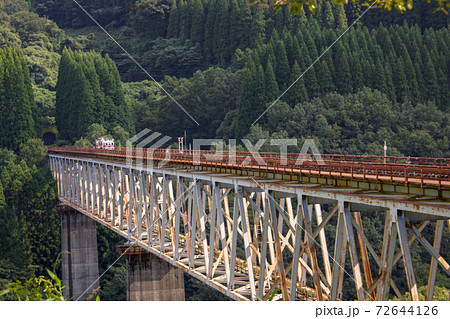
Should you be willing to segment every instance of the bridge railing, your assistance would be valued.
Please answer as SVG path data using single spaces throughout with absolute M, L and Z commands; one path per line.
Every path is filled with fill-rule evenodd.
M 319 154 L 324 162 L 335 162 L 377 164 L 395 164 L 413 166 L 411 165 L 428 166 L 435 166 L 450 167 L 450 158 L 411 157 L 380 156 L 368 155 L 352 155 L 330 154 Z M 222 162 L 230 162 L 229 158 L 236 158 L 236 163 L 241 159 L 249 158 L 255 161 L 255 157 L 251 152 L 241 151 L 232 152 L 228 151 L 202 150 L 186 150 L 182 151 L 170 149 L 143 149 L 133 148 L 132 154 L 151 154 L 155 160 L 162 157 L 166 157 L 170 153 L 170 158 L 174 158 L 186 160 L 191 159 L 199 159 L 202 161 L 207 161 L 211 159 Z M 312 158 L 317 159 L 311 154 L 286 153 L 268 152 L 258 152 L 257 154 L 266 162 L 272 164 L 287 159 L 289 163 L 302 162 Z M 50 147 L 49 151 L 63 151 L 61 150 L 101 154 L 108 154 L 125 155 L 130 154 L 130 151 L 123 147 L 118 147 L 114 150 L 100 150 L 87 147 L 67 146 L 58 148 Z
M 318 157 L 308 154 L 279 153 L 261 152 L 256 155 L 249 152 L 240 152 L 197 150 L 187 150 L 183 151 L 167 149 L 143 149 L 135 148 L 131 149 L 119 148 L 112 150 L 102 150 L 85 147 L 61 147 L 59 148 L 49 148 L 49 152 L 80 154 L 96 156 L 127 158 L 146 160 L 158 162 L 166 160 L 171 163 L 219 167 L 224 167 L 243 170 L 254 170 L 295 175 L 304 174 L 344 178 L 371 180 L 387 182 L 398 182 L 435 185 L 440 188 L 443 182 L 450 181 L 450 159 L 446 158 L 392 157 L 377 156 L 321 154 L 322 162 L 317 161 Z

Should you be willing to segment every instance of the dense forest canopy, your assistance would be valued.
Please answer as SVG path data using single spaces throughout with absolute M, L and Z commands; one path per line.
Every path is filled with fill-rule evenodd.
M 122 84 L 117 68 L 107 54 L 104 59 L 99 53 L 85 53 L 74 52 L 69 49 L 65 49 L 62 54 L 59 70 L 59 75 L 56 90 L 56 123 L 59 128 L 59 138 L 73 142 L 85 135 L 90 125 L 95 123 L 100 124 L 108 131 L 112 132 L 114 128 L 121 127 L 129 132 L 134 131 L 130 113 L 125 101 Z
M 249 138 L 253 143 L 260 138 L 296 138 L 300 144 L 307 138 L 313 138 L 322 153 L 382 155 L 384 142 L 388 141 L 388 155 L 450 157 L 450 93 L 449 86 L 450 48 L 449 17 L 441 12 L 433 13 L 436 4 L 413 0 L 413 7 L 405 12 L 370 10 L 357 21 L 367 7 L 351 0 L 345 6 L 341 1 L 317 0 L 315 14 L 305 7 L 299 14 L 290 14 L 288 5 L 275 10 L 265 0 L 253 5 L 246 0 L 78 0 L 81 5 L 201 124 L 197 125 L 71 0 L 0 0 L 0 122 L 0 221 L 0 240 L 3 247 L 10 247 L 0 251 L 0 287 L 14 280 L 46 274 L 45 269 L 52 269 L 59 254 L 59 218 L 54 208 L 57 202 L 56 185 L 43 160 L 46 150 L 41 141 L 43 133 L 55 134 L 58 145 L 74 144 L 88 146 L 101 136 L 112 136 L 122 145 L 133 134 L 147 128 L 175 138 L 188 132 L 188 143 L 195 138 Z M 121 260 L 101 280 L 101 299 L 124 300 L 125 270 Z M 103 272 L 115 259 L 115 245 L 121 243 L 122 238 L 100 227 L 98 233 L 100 267 Z M 218 292 L 212 292 L 190 277 L 186 282 L 187 295 L 190 300 L 227 299 Z M 372 242 L 379 242 L 383 219 L 365 218 L 365 230 Z M 412 249 L 414 261 L 420 265 L 418 271 L 419 285 L 425 285 L 427 258 L 415 244 Z M 438 274 L 438 286 L 450 287 L 449 279 Z M 279 151 L 268 143 L 262 146 L 261 151 Z M 277 101 L 256 124 L 251 124 L 275 101 Z M 351 300 L 351 286 L 347 281 L 344 289 Z M 399 262 L 394 276 L 401 277 L 402 267 Z M 289 151 L 298 152 L 300 147 L 289 147 Z M 430 227 L 423 232 L 429 237 L 432 231 Z M 332 242 L 333 229 L 326 231 Z M 407 289 L 403 281 L 398 288 Z M 355 22 L 353 27 L 339 38 Z
M 20 50 L 7 48 L 0 51 L 0 112 L 2 115 L 2 124 L 0 130 L 0 147 L 8 147 L 17 151 L 20 145 L 26 142 L 37 135 L 35 123 L 33 116 L 36 114 L 33 91 L 28 69 L 23 54 Z

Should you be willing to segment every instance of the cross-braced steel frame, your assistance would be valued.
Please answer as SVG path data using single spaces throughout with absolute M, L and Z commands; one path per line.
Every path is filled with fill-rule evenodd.
M 450 276 L 450 266 L 440 254 L 440 249 L 444 227 L 450 227 L 450 211 L 448 206 L 404 201 L 389 197 L 372 196 L 310 187 L 298 183 L 268 180 L 258 180 L 248 177 L 208 173 L 193 170 L 164 168 L 160 169 L 131 166 L 122 163 L 89 158 L 68 157 L 49 154 L 50 167 L 56 179 L 61 202 L 85 214 L 140 246 L 235 300 L 277 299 L 290 300 L 343 300 L 344 276 L 353 278 L 357 300 L 387 300 L 391 292 L 402 300 L 404 295 L 392 279 L 393 266 L 402 259 L 405 274 L 412 300 L 420 300 L 410 249 L 411 242 L 417 240 L 431 256 L 428 284 L 427 299 L 432 300 L 438 266 Z M 377 250 L 365 235 L 361 214 L 383 214 L 385 220 L 382 247 Z M 430 243 L 421 233 L 430 222 L 435 226 L 434 242 Z M 335 232 L 333 243 L 327 243 L 326 233 L 330 229 Z M 371 270 L 370 259 L 378 266 L 378 271 Z M 350 256 L 350 268 L 345 268 L 346 255 Z

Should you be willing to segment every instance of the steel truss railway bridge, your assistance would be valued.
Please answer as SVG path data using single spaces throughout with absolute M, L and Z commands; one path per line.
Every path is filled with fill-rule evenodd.
M 398 288 L 391 276 L 396 263 L 402 263 L 405 278 L 412 300 L 420 300 L 410 246 L 416 240 L 430 256 L 427 299 L 432 300 L 437 271 L 450 275 L 450 267 L 440 251 L 444 228 L 450 228 L 450 159 L 328 155 L 322 155 L 322 165 L 307 155 L 233 152 L 183 151 L 136 149 L 97 150 L 79 147 L 49 148 L 49 164 L 57 183 L 62 211 L 74 210 L 123 236 L 131 244 L 120 249 L 127 255 L 150 253 L 150 260 L 162 260 L 178 271 L 180 269 L 235 300 L 279 299 L 286 300 L 342 300 L 344 277 L 352 277 L 357 300 L 386 300 L 394 295 L 403 301 L 405 292 Z M 380 214 L 383 220 L 382 243 L 372 243 L 366 235 L 363 220 Z M 75 266 L 68 256 L 63 267 L 63 275 L 70 284 L 75 285 L 67 275 Z M 73 237 L 63 235 L 63 243 L 75 252 Z M 68 219 L 62 218 L 63 227 L 69 228 Z M 421 234 L 428 227 L 428 237 Z M 330 231 L 334 236 L 325 236 Z M 94 282 L 95 276 L 88 277 Z

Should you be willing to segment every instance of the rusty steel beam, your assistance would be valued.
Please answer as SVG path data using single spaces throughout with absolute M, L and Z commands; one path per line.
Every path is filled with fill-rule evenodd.
M 383 244 L 381 256 L 381 260 L 382 266 L 379 270 L 379 276 L 381 276 L 381 280 L 377 290 L 377 296 L 376 300 L 384 301 L 388 299 L 389 295 L 389 289 L 391 285 L 392 268 L 394 264 L 394 260 L 395 248 L 397 237 L 397 228 L 395 222 L 394 216 L 392 211 L 387 211 L 386 214 L 384 231 L 383 240 Z
M 343 281 L 345 269 L 345 260 L 347 249 L 347 237 L 345 229 L 344 218 L 344 209 L 342 205 L 339 205 L 338 212 L 338 219 L 336 231 L 335 245 L 333 263 L 332 277 L 331 296 L 332 301 L 338 300 L 342 300 L 342 291 Z
M 406 224 L 404 214 L 402 211 L 398 211 L 397 216 L 397 227 L 400 243 L 400 245 L 403 257 L 404 267 L 406 273 L 406 277 L 410 292 L 412 301 L 420 301 L 418 291 L 418 289 L 415 277 L 410 250 L 406 229 Z
M 410 228 L 419 241 L 423 246 L 437 262 L 442 268 L 447 275 L 450 276 L 450 266 L 448 263 L 439 253 L 428 241 L 417 229 L 414 225 L 408 223 L 407 227 Z
M 313 280 L 316 293 L 317 300 L 321 301 L 323 300 L 322 289 L 319 276 L 319 268 L 315 246 L 315 243 L 312 237 L 313 232 L 312 231 L 312 223 L 311 219 L 312 219 L 311 211 L 308 206 L 308 198 L 302 197 L 298 199 L 302 201 L 303 215 L 305 226 L 306 244 L 308 245 L 309 257 L 311 261 L 311 267 L 313 274 Z
M 352 222 L 352 218 L 350 210 L 350 207 L 348 203 L 340 203 L 343 207 L 343 214 L 346 231 L 348 241 L 350 257 L 352 265 L 353 272 L 354 278 L 358 299 L 358 300 L 365 300 L 365 293 L 363 287 L 361 268 L 358 257 L 354 235 Z
M 281 283 L 281 288 L 283 300 L 288 300 L 288 293 L 286 277 L 285 268 L 283 262 L 283 258 L 281 248 L 280 239 L 280 235 L 278 231 L 278 218 L 276 214 L 274 199 L 272 194 L 268 193 L 269 208 L 271 220 L 273 226 L 272 231 L 274 236 L 275 244 L 276 256 L 278 272 L 280 277 Z
M 433 298 L 436 278 L 437 264 L 437 260 L 434 256 L 431 260 L 429 274 L 427 292 L 427 300 L 432 302 Z M 439 253 L 441 244 L 443 230 L 444 228 L 444 220 L 440 220 L 436 222 L 436 226 L 433 247 L 437 253 Z
M 373 285 L 373 280 L 368 255 L 367 246 L 362 237 L 364 234 L 362 221 L 360 212 L 354 212 L 354 220 L 360 229 L 357 233 L 358 240 L 361 256 L 366 284 L 367 290 Z M 369 295 L 370 300 L 375 300 L 375 293 L 373 290 Z
M 320 246 L 321 246 L 323 262 L 324 262 L 325 275 L 327 280 L 328 285 L 331 285 L 331 279 L 332 281 L 331 272 L 331 268 L 328 250 L 325 234 L 325 232 L 324 228 L 321 228 L 319 232 Z M 316 220 L 319 227 L 321 225 L 323 221 L 322 217 L 321 206 L 320 204 L 316 204 L 315 203 L 314 208 L 316 215 Z M 317 230 L 313 233 L 313 237 L 314 237 L 314 233 L 318 230 L 316 229 Z M 331 211 L 329 215 L 332 215 Z

